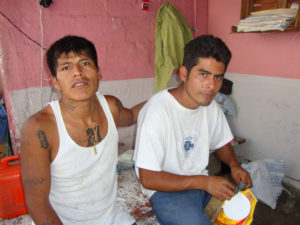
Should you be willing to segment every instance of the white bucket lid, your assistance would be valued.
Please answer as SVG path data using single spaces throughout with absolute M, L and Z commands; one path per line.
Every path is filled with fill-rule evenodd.
M 232 200 L 226 201 L 223 207 L 223 211 L 228 218 L 232 220 L 238 221 L 242 220 L 248 216 L 250 212 L 251 208 L 250 202 L 247 198 L 243 193 L 239 192 L 230 199 Z

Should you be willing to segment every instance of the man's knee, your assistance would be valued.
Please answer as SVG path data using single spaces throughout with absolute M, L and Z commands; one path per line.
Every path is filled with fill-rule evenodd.
M 154 211 L 157 219 L 161 225 L 200 225 L 198 224 L 205 225 L 212 225 L 211 221 L 209 219 L 205 213 L 195 209 L 189 208 L 183 208 L 176 211 L 171 211 L 171 210 L 166 213 L 166 211 Z
M 204 211 L 202 205 L 200 201 L 195 202 L 191 200 L 191 196 L 187 197 L 187 195 L 181 193 L 175 194 L 177 193 L 155 193 L 150 200 L 152 207 L 157 219 L 161 225 L 187 225 L 185 224 L 194 225 L 210 225 L 212 224 L 207 216 Z

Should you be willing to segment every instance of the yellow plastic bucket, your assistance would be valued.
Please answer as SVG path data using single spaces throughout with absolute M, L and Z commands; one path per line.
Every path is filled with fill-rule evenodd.
M 229 201 L 225 201 L 223 206 L 214 223 L 214 225 L 249 225 L 252 223 L 253 219 L 253 215 L 257 200 L 255 197 L 249 189 L 248 189 L 244 191 L 241 191 L 236 195 Z

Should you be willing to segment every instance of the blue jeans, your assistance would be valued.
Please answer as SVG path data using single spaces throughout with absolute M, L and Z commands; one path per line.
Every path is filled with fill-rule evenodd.
M 204 209 L 211 197 L 211 195 L 206 192 L 202 190 L 186 190 L 188 191 L 172 192 L 155 192 L 150 199 L 151 204 L 154 212 L 158 221 L 162 225 L 208 225 L 213 225 L 206 214 L 205 215 Z

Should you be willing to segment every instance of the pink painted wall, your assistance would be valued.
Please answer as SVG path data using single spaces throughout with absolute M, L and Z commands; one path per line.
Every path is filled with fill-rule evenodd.
M 57 39 L 68 34 L 72 34 L 84 36 L 94 42 L 98 51 L 99 57 L 99 62 L 103 75 L 103 80 L 115 80 L 152 77 L 154 76 L 154 61 L 155 47 L 154 43 L 155 25 L 156 14 L 159 8 L 167 0 L 150 0 L 150 7 L 149 11 L 140 10 L 141 0 L 124 0 L 120 1 L 98 0 L 91 0 L 83 2 L 79 0 L 61 0 L 55 2 L 48 8 L 43 8 L 41 19 L 43 26 L 44 47 L 46 48 Z M 40 48 L 37 44 L 30 40 L 18 31 L 3 15 L 4 14 L 18 27 L 31 38 L 41 44 L 40 10 L 37 0 L 28 0 L 24 1 L 14 0 L 2 0 L 0 7 L 1 13 L 0 17 L 2 50 L 4 54 L 4 61 L 5 78 L 4 83 L 9 91 L 35 86 L 40 86 L 41 82 L 41 61 Z M 197 34 L 201 32 L 206 32 L 207 16 L 207 1 L 201 1 L 197 5 L 198 10 L 206 9 L 204 13 L 200 13 L 196 18 L 194 15 L 194 4 L 198 1 L 190 0 L 183 1 L 179 0 L 173 0 L 174 5 L 180 10 L 187 20 L 190 26 L 194 26 L 195 18 L 200 21 L 197 24 Z M 44 85 L 50 84 L 47 80 L 50 76 L 47 70 L 44 70 Z
M 57 39 L 69 34 L 83 36 L 93 41 L 98 51 L 99 63 L 103 76 L 103 81 L 154 77 L 155 31 L 156 12 L 168 0 L 149 0 L 150 7 L 148 11 L 141 10 L 141 0 L 55 0 L 49 8 L 40 8 L 37 0 L 1 0 L 0 9 L 0 92 L 4 95 L 13 148 L 19 141 L 15 124 L 16 117 L 11 99 L 11 93 L 18 90 L 25 90 L 33 87 L 50 86 L 50 72 L 46 68 L 45 58 L 41 56 L 41 48 L 39 44 L 43 43 L 43 47 L 47 48 Z M 172 0 L 172 2 L 184 16 L 191 27 L 195 27 L 195 35 L 207 33 L 207 0 Z M 29 96 L 24 96 L 24 107 L 26 107 L 26 100 Z M 43 41 L 42 43 L 41 27 L 43 31 Z
M 216 0 L 208 0 L 208 33 L 210 33 L 220 37 L 226 42 L 232 51 L 233 57 L 227 72 L 247 74 L 252 74 L 266 76 L 270 76 L 287 78 L 300 79 L 300 69 L 299 65 L 300 55 L 300 32 L 274 33 L 231 33 L 231 26 L 236 25 L 239 21 L 240 17 L 241 1 L 235 0 L 228 0 L 224 1 Z

